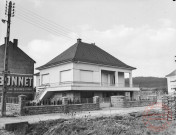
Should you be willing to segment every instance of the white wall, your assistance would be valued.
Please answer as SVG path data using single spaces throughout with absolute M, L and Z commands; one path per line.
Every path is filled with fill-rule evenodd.
M 72 75 L 73 70 L 71 69 L 67 70 L 60 71 L 60 82 L 68 82 L 73 80 L 72 76 L 73 74 Z
M 36 87 L 40 86 L 40 76 L 36 76 Z
M 118 68 L 102 66 L 98 65 L 79 63 L 69 63 L 62 65 L 58 65 L 57 67 L 53 67 L 46 69 L 40 70 L 40 84 L 42 84 L 41 81 L 42 80 L 41 77 L 43 74 L 48 74 L 48 79 L 49 83 L 59 83 L 61 80 L 61 74 L 60 76 L 61 71 L 70 70 L 70 72 L 68 75 L 64 76 L 64 80 L 72 81 L 77 82 L 88 82 L 101 83 L 101 70 L 105 70 L 119 72 L 129 73 L 133 72 L 131 70 L 119 69 Z M 118 83 L 124 83 L 124 75 L 122 74 L 115 74 L 116 76 L 116 81 L 117 79 Z M 86 72 L 82 73 L 84 72 L 82 71 L 88 71 Z M 39 84 L 38 82 L 37 84 Z M 118 75 L 118 78 L 117 76 Z
M 95 65 L 86 64 L 78 63 L 74 63 L 73 68 L 74 66 L 73 73 L 74 77 L 74 81 L 79 81 L 77 82 L 84 81 L 87 79 L 81 80 L 81 72 L 80 74 L 81 70 L 85 70 L 86 72 L 86 70 L 93 73 L 90 73 L 94 75 L 93 76 L 92 81 L 95 82 L 99 83 L 101 79 L 100 76 L 101 78 L 100 74 L 99 67 Z
M 93 82 L 93 75 L 94 71 L 90 70 L 80 70 L 80 80 L 84 82 Z
M 45 74 L 42 74 L 41 76 L 41 80 L 42 84 L 48 84 L 49 82 L 49 73 Z
M 75 81 L 84 81 L 82 80 L 81 80 L 80 73 L 81 70 L 88 70 L 93 72 L 93 82 L 101 83 L 102 80 L 101 75 L 101 70 L 115 71 L 116 72 L 130 73 L 132 72 L 131 70 L 121 69 L 116 68 L 112 67 L 101 66 L 99 65 L 88 64 L 86 63 L 87 64 L 79 63 L 74 63 L 73 66 L 73 76 L 74 76 L 73 80 Z M 118 75 L 117 81 L 118 79 L 118 83 L 125 83 L 125 81 L 124 74 L 119 74 L 121 75 L 116 74 Z
M 40 70 L 40 77 L 44 74 L 48 74 L 49 79 L 48 77 L 49 83 L 59 83 L 61 81 L 60 78 L 60 72 L 66 70 L 71 70 L 71 72 L 70 76 L 65 76 L 68 77 L 70 81 L 73 81 L 73 63 L 67 63 L 67 64 L 56 66 L 58 67 L 53 67 L 46 69 Z M 41 82 L 41 79 L 40 80 Z

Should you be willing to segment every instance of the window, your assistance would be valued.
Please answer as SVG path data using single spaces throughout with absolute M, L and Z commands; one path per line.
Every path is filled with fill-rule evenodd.
M 42 84 L 48 84 L 49 82 L 49 74 L 43 74 L 42 77 Z
M 102 73 L 102 77 L 101 75 L 102 79 L 102 84 L 108 84 L 108 73 Z
M 103 85 L 114 85 L 115 83 L 115 72 L 114 71 L 110 71 L 102 70 L 101 73 L 101 81 Z
M 60 74 L 60 82 L 67 82 L 72 81 L 72 79 L 71 70 L 63 70 L 65 71 L 61 71 Z
M 80 80 L 83 82 L 93 82 L 93 71 L 87 70 L 80 70 Z

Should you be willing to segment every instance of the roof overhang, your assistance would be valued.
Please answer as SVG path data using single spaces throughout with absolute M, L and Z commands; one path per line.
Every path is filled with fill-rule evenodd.
M 95 65 L 109 67 L 122 69 L 133 70 L 138 69 L 133 67 L 129 68 L 125 67 L 121 67 L 110 65 L 101 64 L 97 63 L 92 63 L 80 61 L 76 61 L 70 60 L 69 61 L 65 61 L 60 63 L 56 63 L 51 65 L 45 66 L 44 67 L 42 66 L 35 69 L 37 70 L 48 69 L 49 68 L 58 66 L 69 63 L 73 62 L 74 63 L 79 63 L 86 64 Z

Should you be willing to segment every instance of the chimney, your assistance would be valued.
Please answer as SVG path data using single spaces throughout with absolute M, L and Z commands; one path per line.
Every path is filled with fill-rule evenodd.
M 79 37 L 77 40 L 77 43 L 80 43 L 81 41 L 81 39 Z
M 13 46 L 16 47 L 18 46 L 18 39 L 13 39 Z

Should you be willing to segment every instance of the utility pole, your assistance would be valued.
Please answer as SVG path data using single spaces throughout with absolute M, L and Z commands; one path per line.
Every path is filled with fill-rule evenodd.
M 2 18 L 2 22 L 5 23 L 6 21 L 7 25 L 7 31 L 5 40 L 5 44 L 4 59 L 4 64 L 3 79 L 3 87 L 2 92 L 1 107 L 1 115 L 2 117 L 6 116 L 6 94 L 8 89 L 7 85 L 8 77 L 7 79 L 8 75 L 8 50 L 10 35 L 10 31 L 11 17 L 14 17 L 14 9 L 15 3 L 12 4 L 11 0 L 10 2 L 6 1 L 6 6 L 5 15 L 7 15 L 8 19 L 9 20 L 3 20 Z

